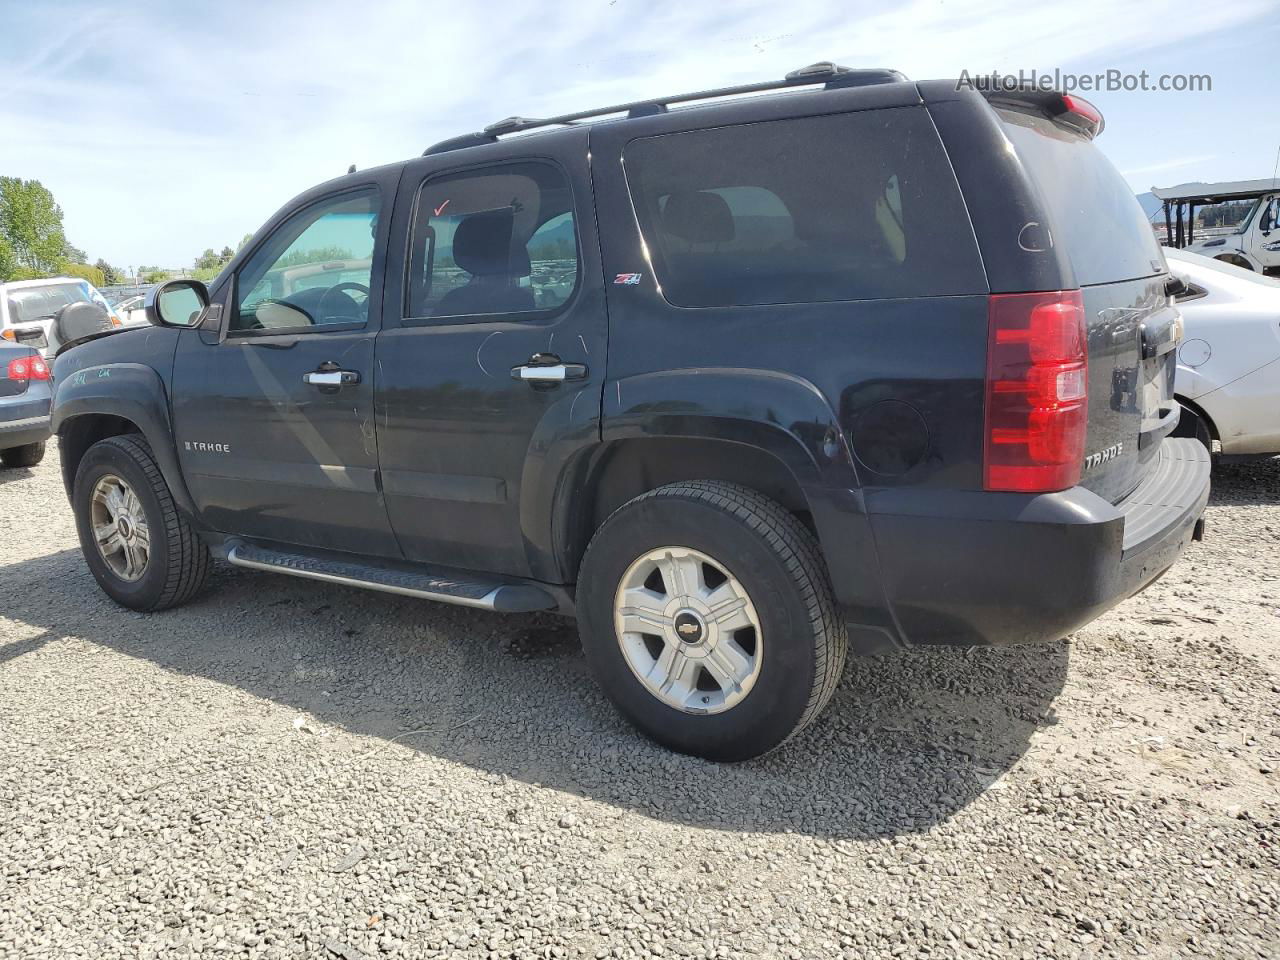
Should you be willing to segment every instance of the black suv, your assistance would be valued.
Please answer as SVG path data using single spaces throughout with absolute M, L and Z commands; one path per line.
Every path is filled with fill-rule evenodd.
M 501 611 L 557 610 L 578 615 L 585 654 L 604 689 L 638 728 L 669 747 L 718 759 L 744 759 L 777 747 L 812 720 L 832 694 L 846 656 L 925 644 L 993 644 L 1058 639 L 1158 577 L 1200 531 L 1211 466 L 1201 443 L 1168 437 L 1179 419 L 1172 386 L 1179 326 L 1164 258 L 1133 194 L 1092 143 L 1103 120 L 1087 101 L 1038 90 L 987 92 L 821 63 L 777 81 L 535 121 L 517 117 L 429 148 L 420 158 L 344 176 L 306 192 L 277 213 L 210 286 L 176 280 L 153 291 L 146 308 L 155 328 L 95 335 L 60 353 L 54 371 L 61 464 L 89 568 L 113 600 L 149 611 L 190 600 L 216 555 L 236 565 Z

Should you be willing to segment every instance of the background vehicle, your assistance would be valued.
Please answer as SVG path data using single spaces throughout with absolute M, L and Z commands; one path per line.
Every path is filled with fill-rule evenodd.
M 1168 246 L 1180 248 L 1260 273 L 1280 275 L 1280 180 L 1266 179 L 1208 184 L 1197 183 L 1168 188 L 1152 188 L 1152 193 L 1164 202 Z M 1195 239 L 1194 227 L 1197 208 L 1231 200 L 1253 200 L 1250 210 L 1235 228 L 1222 234 Z
M 814 65 L 775 82 L 613 107 L 549 120 L 510 119 L 431 147 L 419 158 L 322 183 L 283 207 L 207 288 L 176 280 L 149 294 L 148 315 L 161 329 L 99 337 L 58 356 L 55 417 L 65 478 L 88 566 L 108 595 L 132 609 L 164 609 L 194 595 L 214 554 L 236 565 L 504 611 L 555 609 L 578 614 L 585 653 L 604 691 L 641 730 L 669 747 L 719 759 L 743 759 L 774 748 L 813 720 L 834 691 L 848 646 L 865 653 L 930 643 L 1007 643 L 1058 638 L 1158 577 L 1197 533 L 1208 493 L 1209 453 L 1194 440 L 1166 438 L 1179 419 L 1172 391 L 1178 321 L 1165 264 L 1135 197 L 1094 146 L 1103 118 L 1083 100 L 1029 90 L 987 96 L 949 81 L 910 83 L 897 72 Z M 800 87 L 784 96 L 739 96 Z
M 144 325 L 148 323 L 145 311 L 145 295 L 135 295 L 121 301 L 115 305 L 113 309 L 124 325 Z
M 7 468 L 36 466 L 43 458 L 50 433 L 50 409 L 52 396 L 49 368 L 39 351 L 32 347 L 0 341 L 0 465 Z
M 1177 299 L 1185 324 L 1184 340 L 1178 349 L 1177 396 L 1184 409 L 1178 435 L 1196 437 L 1226 457 L 1280 455 L 1280 279 L 1267 277 L 1188 251 L 1166 250 L 1171 272 L 1189 286 Z
M 63 309 L 76 303 L 94 303 L 101 307 L 106 326 L 122 326 L 121 319 L 93 285 L 85 280 L 72 277 L 59 277 L 0 283 L 0 338 L 8 342 L 35 347 L 47 358 L 53 357 L 64 338 L 60 336 L 58 321 Z

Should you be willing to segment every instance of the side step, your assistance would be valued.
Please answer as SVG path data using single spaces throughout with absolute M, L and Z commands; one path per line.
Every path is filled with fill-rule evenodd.
M 227 551 L 226 558 L 233 565 L 459 605 L 504 612 L 527 612 L 557 608 L 557 602 L 549 593 L 532 584 L 515 584 L 477 579 L 463 579 L 442 571 L 428 572 L 278 550 L 237 542 Z

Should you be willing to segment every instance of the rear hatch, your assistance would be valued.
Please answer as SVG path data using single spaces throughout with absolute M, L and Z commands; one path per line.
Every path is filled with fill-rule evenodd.
M 55 326 L 55 317 L 60 309 L 70 304 L 82 302 L 97 302 L 109 310 L 108 306 L 99 293 L 85 281 L 46 282 L 35 286 L 12 288 L 5 293 L 8 316 L 4 339 L 10 342 L 38 349 L 47 356 L 52 356 L 60 345 Z
M 1082 292 L 1088 335 L 1088 422 L 1081 485 L 1115 503 L 1132 492 L 1155 461 L 1163 437 L 1175 426 L 1177 413 L 1173 397 L 1178 314 L 1164 288 L 1168 270 L 1152 229 L 1133 192 L 1088 136 L 1034 113 L 1001 107 L 997 112 L 1017 154 L 1043 196 L 1052 218 L 1053 243 L 1067 252 Z

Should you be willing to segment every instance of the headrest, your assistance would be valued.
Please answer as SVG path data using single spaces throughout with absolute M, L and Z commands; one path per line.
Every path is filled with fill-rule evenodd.
M 474 276 L 507 276 L 522 277 L 529 274 L 530 268 L 527 250 L 522 248 L 512 251 L 513 212 L 510 207 L 471 214 L 461 221 L 454 232 L 452 250 L 455 264 Z
M 669 195 L 663 211 L 663 228 L 666 233 L 679 237 L 691 243 L 707 243 L 731 241 L 735 235 L 734 219 L 726 200 L 717 194 L 704 191 L 689 191 Z

